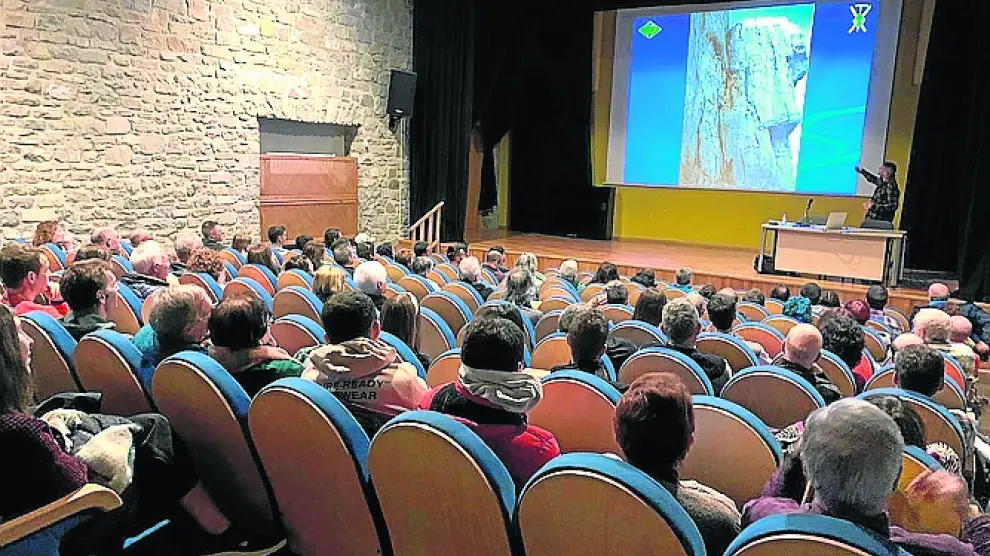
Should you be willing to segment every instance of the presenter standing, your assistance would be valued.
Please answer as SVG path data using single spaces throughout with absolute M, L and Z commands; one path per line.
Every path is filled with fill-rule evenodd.
M 897 166 L 894 162 L 886 161 L 880 166 L 878 176 L 860 167 L 856 166 L 856 171 L 862 175 L 865 179 L 876 186 L 871 200 L 862 204 L 867 211 L 865 219 L 892 222 L 899 204 L 900 193 L 896 179 Z

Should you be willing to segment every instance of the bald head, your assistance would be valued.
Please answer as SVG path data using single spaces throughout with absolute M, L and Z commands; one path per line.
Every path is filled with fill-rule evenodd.
M 944 343 L 948 341 L 950 333 L 950 318 L 948 314 L 940 310 L 931 308 L 920 309 L 914 320 L 913 332 L 919 336 L 927 343 Z
M 893 351 L 899 351 L 911 345 L 922 345 L 926 342 L 919 336 L 911 332 L 898 335 L 892 342 Z
M 971 322 L 966 317 L 959 315 L 950 317 L 950 341 L 957 343 L 964 343 L 968 340 L 972 333 L 973 328 Z
M 928 289 L 928 296 L 930 301 L 943 301 L 948 300 L 950 293 L 948 286 L 946 284 L 937 282 L 930 285 Z
M 817 328 L 809 324 L 799 324 L 791 328 L 786 338 L 784 349 L 784 356 L 786 360 L 809 369 L 818 359 L 823 343 L 823 337 Z
M 705 316 L 707 307 L 707 302 L 703 296 L 695 292 L 686 294 L 685 299 L 693 305 L 700 316 Z

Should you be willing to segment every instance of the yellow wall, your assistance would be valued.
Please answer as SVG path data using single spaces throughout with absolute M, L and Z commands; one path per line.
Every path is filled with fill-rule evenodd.
M 654 239 L 735 247 L 758 247 L 761 224 L 786 213 L 789 220 L 801 218 L 808 196 L 763 193 L 621 187 L 616 189 L 613 229 L 613 237 Z M 922 28 L 922 1 L 905 0 L 903 9 L 886 146 L 886 159 L 897 162 L 902 188 L 906 180 L 920 87 L 912 82 L 918 41 Z M 603 183 L 607 153 L 608 119 L 613 40 L 615 16 L 613 12 L 602 14 L 596 21 L 597 74 L 593 118 L 593 176 L 597 184 Z M 832 211 L 848 211 L 848 222 L 858 223 L 864 217 L 863 198 L 817 196 L 813 211 L 817 216 Z

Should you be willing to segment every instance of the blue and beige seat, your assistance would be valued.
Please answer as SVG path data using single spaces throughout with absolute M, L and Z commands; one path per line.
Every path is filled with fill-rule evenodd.
M 213 277 L 205 273 L 195 273 L 187 272 L 179 277 L 179 284 L 195 285 L 201 287 L 207 294 L 210 298 L 211 302 L 215 304 L 223 297 L 223 289 Z
M 75 371 L 73 357 L 77 343 L 58 321 L 45 312 L 29 312 L 21 317 L 21 325 L 24 332 L 32 338 L 34 345 L 30 364 L 35 396 L 41 401 L 55 394 L 66 392 L 76 392 L 81 390 Z
M 918 393 L 896 388 L 878 388 L 864 392 L 858 396 L 863 399 L 867 399 L 871 397 L 887 395 L 897 397 L 920 416 L 925 425 L 926 439 L 927 443 L 940 442 L 945 443 L 959 454 L 962 459 L 965 453 L 964 445 L 964 432 L 956 418 L 944 407 L 930 399 Z
M 596 296 L 604 292 L 604 284 L 597 283 L 593 283 L 588 285 L 580 295 L 580 300 L 583 302 L 587 302 Z
M 893 307 L 888 307 L 884 308 L 884 315 L 892 318 L 899 324 L 901 331 L 909 331 L 911 328 L 909 319 L 903 312 Z
M 685 296 L 686 294 L 683 290 L 673 287 L 669 287 L 665 289 L 664 288 L 663 293 L 667 300 L 671 301 Z
M 770 315 L 779 315 L 783 314 L 784 303 L 776 299 L 769 298 L 765 300 L 765 307 Z
M 796 319 L 783 315 L 773 315 L 763 320 L 763 323 L 779 331 L 785 338 L 791 329 L 799 324 L 800 324 Z
M 540 300 L 546 300 L 554 297 L 558 297 L 568 299 L 573 303 L 579 302 L 579 298 L 575 292 L 562 286 L 555 287 L 545 287 L 541 289 L 539 297 Z M 547 286 L 545 282 L 543 286 Z
M 550 297 L 540 301 L 539 309 L 544 312 L 555 311 L 562 311 L 575 302 L 569 297 Z
M 749 410 L 770 427 L 780 429 L 802 420 L 814 410 L 825 406 L 825 401 L 809 382 L 792 371 L 772 366 L 755 366 L 735 374 L 724 387 L 720 396 Z
M 497 275 L 492 270 L 488 268 L 483 266 L 482 271 L 483 276 L 489 284 L 493 288 L 497 286 L 499 282 Z
M 628 340 L 638 347 L 652 343 L 665 345 L 667 341 L 666 337 L 656 326 L 642 321 L 629 319 L 616 324 L 609 332 L 609 337 L 616 338 L 620 338 Z
M 507 470 L 487 445 L 465 425 L 439 413 L 412 410 L 394 418 L 375 435 L 368 455 L 368 468 L 396 555 L 472 556 L 508 556 L 522 553 L 510 520 L 516 505 L 515 486 Z
M 422 276 L 414 274 L 410 274 L 402 277 L 397 281 L 398 285 L 414 295 L 420 303 L 428 295 L 437 291 L 437 287 L 428 280 Z
M 579 452 L 614 453 L 621 456 L 622 452 L 615 440 L 613 418 L 620 394 L 613 386 L 592 374 L 582 371 L 559 371 L 542 378 L 544 394 L 542 399 L 528 414 L 530 424 L 547 430 L 554 434 L 562 453 Z
M 284 349 L 290 354 L 294 354 L 303 348 L 316 346 L 325 342 L 325 332 L 319 323 L 301 315 L 295 314 L 290 314 L 277 319 L 272 325 L 270 331 L 278 346 Z
M 965 377 L 965 373 L 962 366 L 956 358 L 946 353 L 941 353 L 945 362 L 944 370 L 946 378 L 955 382 L 959 389 L 965 391 L 967 387 L 967 382 Z
M 132 253 L 134 248 L 128 239 L 121 239 L 119 243 L 120 247 L 120 251 L 129 258 Z
M 604 306 L 599 309 L 605 316 L 610 321 L 616 324 L 627 321 L 632 319 L 635 310 L 632 306 L 626 305 L 609 304 Z
M 882 334 L 886 334 L 888 337 L 892 337 L 893 333 L 892 329 L 884 322 L 872 318 L 868 320 L 864 326 L 869 328 L 874 331 Z
M 427 373 L 421 362 L 412 348 L 403 341 L 394 335 L 386 332 L 380 332 L 379 339 L 396 350 L 397 354 L 401 360 L 413 366 L 416 370 L 418 375 L 425 380 L 427 377 Z
M 243 254 L 230 248 L 226 248 L 217 253 L 221 260 L 232 265 L 235 270 L 240 269 L 240 267 L 247 264 L 247 259 Z
M 446 262 L 436 265 L 435 269 L 442 274 L 447 278 L 447 282 L 459 280 L 459 271 L 453 264 Z
M 151 369 L 142 369 L 142 355 L 130 339 L 120 333 L 109 330 L 99 330 L 86 335 L 80 340 L 75 349 L 73 355 L 76 377 L 83 390 L 102 393 L 101 411 L 113 415 L 128 416 L 155 411 L 149 393 L 142 384 L 141 375 L 150 378 Z
M 0 526 L 0 556 L 57 556 L 60 552 L 60 544 L 64 536 L 75 527 L 97 515 L 115 510 L 121 506 L 121 501 L 118 495 L 110 489 L 94 484 L 87 484 L 73 492 L 30 513 L 4 521 Z
M 316 322 L 321 322 L 321 314 L 323 303 L 310 289 L 298 286 L 287 286 L 276 294 L 273 299 L 273 315 L 276 319 L 293 314 L 304 316 Z
M 538 322 L 534 328 L 536 341 L 538 342 L 547 336 L 559 330 L 558 329 L 559 318 L 564 311 L 558 310 L 544 312 L 543 316 Z
M 734 335 L 714 332 L 700 334 L 697 339 L 697 349 L 702 352 L 722 356 L 734 371 L 738 371 L 758 364 L 758 356 L 747 343 Z
M 874 361 L 884 361 L 887 356 L 887 346 L 876 330 L 869 327 L 863 326 L 865 348 L 868 350 Z
M 778 330 L 768 325 L 761 322 L 746 322 L 734 327 L 732 333 L 746 341 L 760 345 L 764 351 L 771 359 L 782 353 L 785 336 Z
M 118 280 L 125 274 L 133 271 L 133 267 L 130 261 L 122 256 L 118 255 L 113 255 L 110 261 L 110 270 Z
M 309 381 L 297 378 L 278 380 L 264 388 L 252 401 L 248 415 L 250 434 L 273 492 L 287 536 L 287 547 L 293 555 L 314 556 L 328 553 L 357 556 L 389 553 L 388 535 L 381 522 L 370 481 L 367 463 L 369 440 L 362 428 L 351 414 L 331 392 Z M 286 429 L 287 421 L 294 424 Z
M 704 543 L 694 522 L 673 496 L 656 481 L 625 462 L 599 454 L 573 453 L 555 458 L 536 473 L 523 489 L 515 518 L 527 556 L 597 555 L 624 556 L 700 556 L 705 554 Z
M 741 508 L 749 500 L 759 496 L 764 485 L 776 469 L 782 457 L 781 449 L 777 441 L 764 423 L 750 411 L 730 401 L 710 396 L 693 396 L 694 420 L 694 442 L 679 469 L 681 478 L 695 480 L 728 496 Z M 728 461 L 732 461 L 734 465 L 724 465 Z
M 407 292 L 403 287 L 393 282 L 386 282 L 386 290 L 384 294 L 387 300 L 392 298 L 396 296 Z
M 314 281 L 313 276 L 301 269 L 293 269 L 280 273 L 277 279 L 276 286 L 276 290 L 280 291 L 290 286 L 295 286 L 311 290 Z
M 710 380 L 700 366 L 689 357 L 679 352 L 670 349 L 657 347 L 650 347 L 638 351 L 628 358 L 619 370 L 619 381 L 623 384 L 630 384 L 636 379 L 644 374 L 655 372 L 671 373 L 678 377 L 692 394 L 707 395 L 715 395 L 714 390 Z
M 442 291 L 447 292 L 452 294 L 462 301 L 468 308 L 471 314 L 478 310 L 485 301 L 474 287 L 467 283 L 462 281 L 455 281 L 442 286 Z
M 917 500 L 910 500 L 907 494 L 909 485 L 921 474 L 926 471 L 942 471 L 943 467 L 930 455 L 917 446 L 906 446 L 902 460 L 903 464 L 896 488 L 887 505 L 888 515 L 891 523 L 912 532 L 935 534 L 947 534 L 958 538 L 961 528 L 958 513 L 951 508 L 941 507 L 935 504 L 919 504 Z
M 115 322 L 115 329 L 119 332 L 132 335 L 136 334 L 144 324 L 143 305 L 142 301 L 127 284 L 117 282 L 116 304 L 108 312 L 108 320 Z
M 455 334 L 472 321 L 473 313 L 468 306 L 457 296 L 449 292 L 443 291 L 434 293 L 430 294 L 423 298 L 421 302 L 421 308 L 432 310 L 441 317 Z
M 461 348 L 453 348 L 441 354 L 433 360 L 427 372 L 426 381 L 428 386 L 431 388 L 456 381 L 461 363 Z
M 269 291 L 262 286 L 263 285 L 251 278 L 243 277 L 239 277 L 227 283 L 224 289 L 224 297 L 228 296 L 245 294 L 257 297 L 270 309 L 273 307 L 273 299 Z
M 40 246 L 42 253 L 46 258 L 49 264 L 49 270 L 53 272 L 60 271 L 67 267 L 67 253 L 60 247 L 53 243 L 47 243 Z
M 427 279 L 432 281 L 439 286 L 443 287 L 442 286 L 452 281 L 452 279 L 446 274 L 441 272 L 435 268 L 426 272 L 425 276 Z
M 419 351 L 432 360 L 441 354 L 456 346 L 456 336 L 447 323 L 439 314 L 426 307 L 421 307 L 418 323 L 418 329 Z
M 532 366 L 538 369 L 551 370 L 554 366 L 568 364 L 571 360 L 571 354 L 570 347 L 567 340 L 567 334 L 562 332 L 556 332 L 547 336 L 540 341 L 533 350 L 532 361 Z
M 843 397 L 847 397 L 855 395 L 856 391 L 856 382 L 855 377 L 848 365 L 833 353 L 827 350 L 822 350 L 817 365 L 826 376 L 839 390 Z
M 943 388 L 935 394 L 932 398 L 935 402 L 951 410 L 965 410 L 966 407 L 965 396 L 962 390 L 951 380 L 944 380 Z M 898 388 L 894 381 L 896 372 L 893 366 L 889 365 L 880 369 L 869 379 L 864 387 L 864 391 L 874 390 L 882 388 Z
M 270 296 L 274 296 L 276 292 L 277 278 L 271 270 L 263 266 L 255 264 L 247 264 L 241 266 L 238 270 L 238 278 L 249 278 L 261 285 Z
M 403 277 L 410 274 L 410 270 L 401 264 L 393 261 L 385 265 L 388 278 L 390 281 L 397 282 Z
M 880 541 L 877 536 L 850 522 L 822 515 L 776 515 L 761 519 L 744 529 L 726 551 L 724 556 L 910 556 L 906 552 L 889 543 Z
M 737 305 L 737 313 L 743 315 L 747 321 L 759 322 L 770 316 L 770 314 L 764 306 L 749 302 L 739 302 Z

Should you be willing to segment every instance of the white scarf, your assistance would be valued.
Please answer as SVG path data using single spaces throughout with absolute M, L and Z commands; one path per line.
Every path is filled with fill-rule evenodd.
M 543 392 L 541 380 L 527 373 L 499 371 L 472 368 L 462 363 L 459 370 L 459 380 L 467 391 L 511 413 L 525 413 L 534 407 L 542 398 Z

